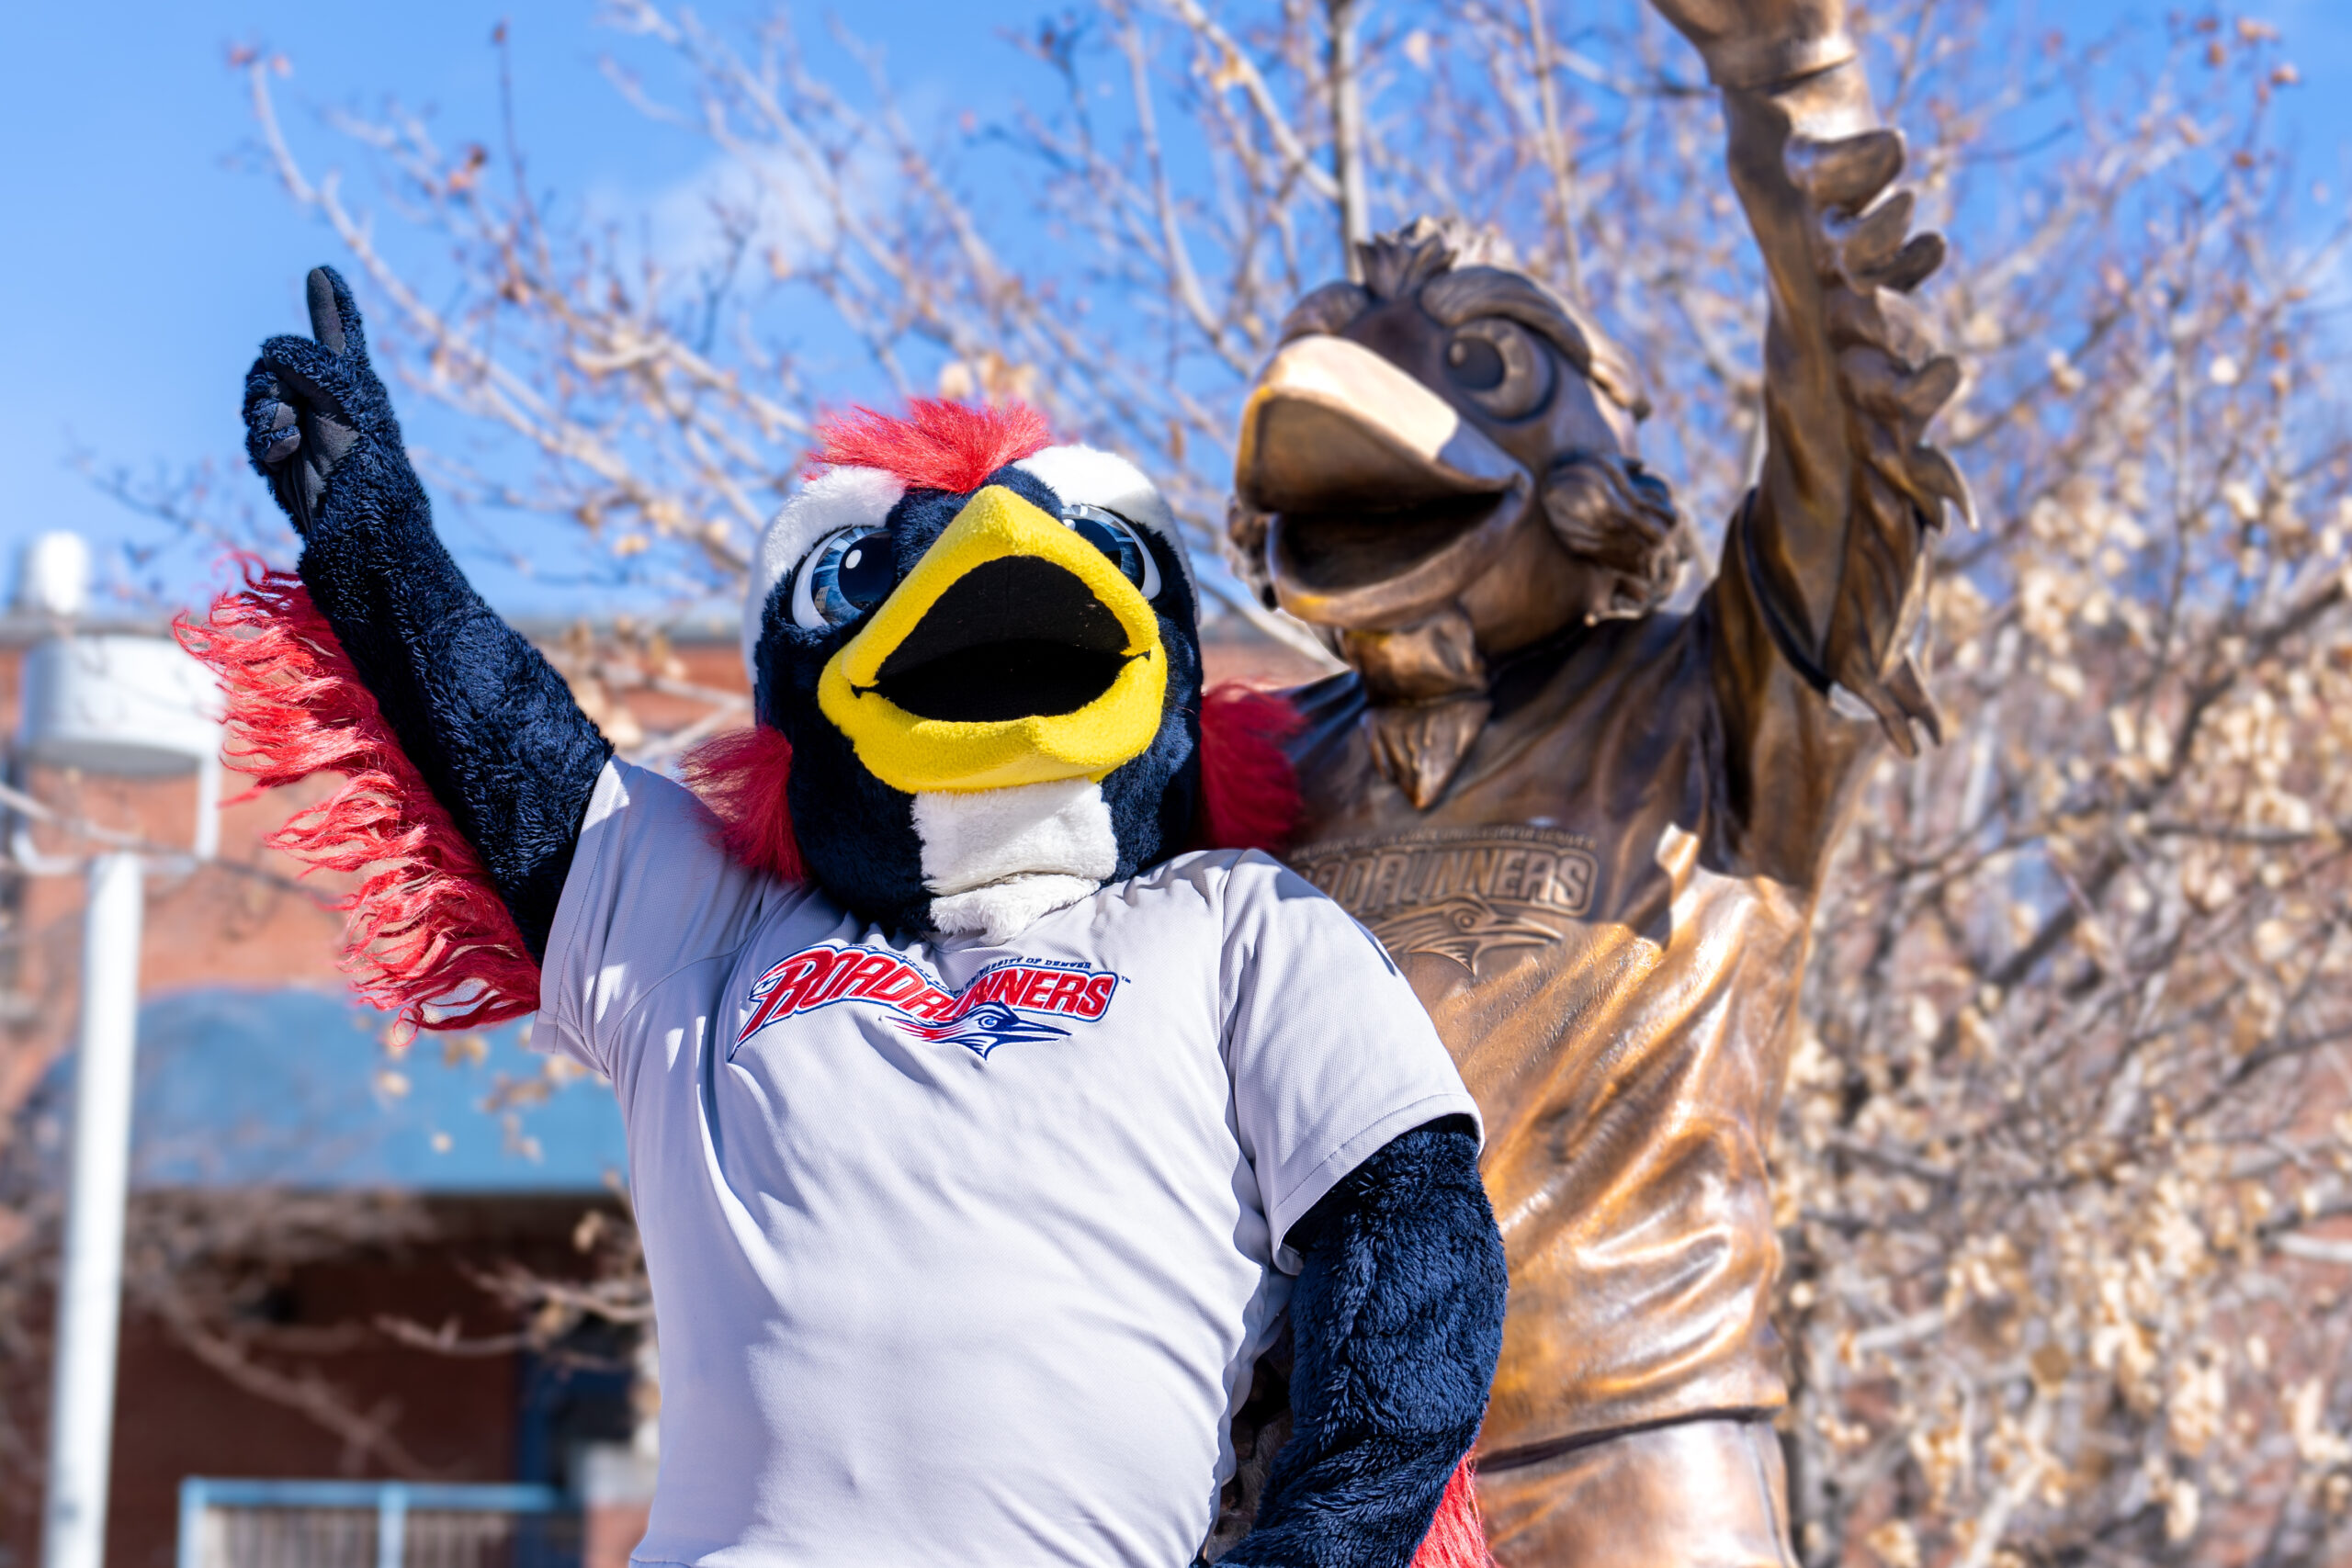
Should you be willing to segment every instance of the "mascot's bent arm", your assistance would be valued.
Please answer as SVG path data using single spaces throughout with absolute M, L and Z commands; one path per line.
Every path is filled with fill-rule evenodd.
M 247 378 L 244 410 L 250 455 L 304 539 L 300 577 L 416 773 L 476 854 L 535 962 L 550 960 L 548 936 L 587 810 L 613 750 L 572 700 L 560 676 L 478 596 L 438 540 L 384 389 L 367 359 L 358 312 L 342 278 L 322 267 L 308 279 L 313 338 L 271 338 Z M 1466 1117 L 1449 1117 L 1399 1135 L 1365 1159 L 1293 1227 L 1301 1272 L 1292 1296 L 1295 1433 L 1277 1459 L 1254 1528 L 1224 1560 L 1249 1568 L 1404 1568 L 1413 1562 L 1471 1564 L 1486 1559 L 1466 1495 L 1435 1532 L 1430 1521 L 1464 1484 L 1454 1478 L 1476 1434 L 1500 1344 L 1506 1277 L 1500 1240 L 1476 1168 L 1478 1137 Z
M 1304 1264 L 1292 1300 L 1296 1358 L 1290 1386 L 1295 1431 L 1275 1460 L 1254 1528 L 1224 1561 L 1246 1568 L 1321 1568 L 1328 1563 L 1409 1563 L 1455 1466 L 1476 1435 L 1501 1340 L 1506 1270 L 1500 1241 L 1476 1167 L 1478 1141 L 1464 1121 L 1455 1120 L 1423 1127 L 1392 1141 L 1310 1212 L 1295 1233 Z
M 304 542 L 299 572 L 410 759 L 481 860 L 534 958 L 542 957 L 583 813 L 611 748 L 572 699 L 561 676 L 479 597 L 436 536 L 424 490 L 408 460 L 388 397 L 367 355 L 359 316 L 345 281 L 330 268 L 313 269 L 308 286 L 314 338 L 272 337 L 248 376 L 244 407 L 250 458 L 273 487 Z

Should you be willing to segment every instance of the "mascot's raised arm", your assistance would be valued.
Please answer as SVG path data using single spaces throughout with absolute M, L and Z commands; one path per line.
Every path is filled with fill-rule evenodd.
M 1051 443 L 1035 414 L 935 403 L 837 423 L 760 546 L 743 625 L 759 724 L 698 756 L 701 795 L 617 759 L 552 669 L 476 595 L 439 542 L 343 280 L 322 268 L 309 277 L 313 338 L 272 338 L 246 382 L 248 447 L 304 541 L 298 574 L 261 573 L 181 635 L 223 674 L 243 767 L 267 784 L 330 770 L 346 783 L 277 840 L 311 862 L 368 873 L 353 899 L 353 960 L 362 992 L 428 1028 L 540 1012 L 534 1038 L 610 1078 L 626 1120 L 632 1190 L 662 1329 L 662 1467 L 641 1563 L 1176 1565 L 1202 1551 L 1234 1460 L 1227 1428 L 1287 1312 L 1295 1424 L 1236 1564 L 1392 1565 L 1485 1560 L 1459 1465 L 1477 1429 L 1501 1333 L 1503 1254 L 1476 1169 L 1478 1112 L 1405 980 L 1345 913 L 1262 853 L 1188 845 L 1279 835 L 1288 810 L 1230 787 L 1283 772 L 1265 704 L 1202 694 L 1194 589 L 1163 501 L 1140 471 L 1108 453 Z

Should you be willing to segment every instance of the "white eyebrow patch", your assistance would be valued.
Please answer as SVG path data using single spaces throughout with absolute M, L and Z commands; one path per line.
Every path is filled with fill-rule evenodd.
M 763 532 L 751 563 L 741 628 L 741 649 L 746 669 L 756 683 L 754 659 L 765 607 L 776 586 L 794 570 L 820 539 L 843 527 L 879 527 L 908 488 L 902 480 L 881 469 L 844 467 L 832 468 L 808 481 L 786 502 Z
M 1133 463 L 1115 454 L 1083 446 L 1061 446 L 1046 449 L 1012 466 L 1048 486 L 1065 503 L 1094 505 L 1114 513 L 1157 536 L 1170 547 L 1183 578 L 1188 595 L 1197 614 L 1198 593 L 1187 551 L 1170 510 L 1156 486 Z

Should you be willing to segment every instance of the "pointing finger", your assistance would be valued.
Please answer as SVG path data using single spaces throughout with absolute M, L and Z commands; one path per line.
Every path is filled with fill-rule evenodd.
M 338 310 L 334 288 L 325 267 L 311 269 L 307 277 L 307 301 L 312 335 L 317 343 L 333 354 L 341 355 L 345 352 L 346 343 L 344 321 Z
M 343 277 L 332 267 L 321 266 L 312 268 L 306 277 L 306 299 L 314 340 L 331 354 L 365 362 L 367 356 L 363 327 L 356 299 Z

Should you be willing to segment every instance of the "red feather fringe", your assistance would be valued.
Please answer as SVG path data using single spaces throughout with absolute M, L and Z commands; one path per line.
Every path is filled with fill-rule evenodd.
M 783 733 L 763 724 L 721 733 L 694 748 L 681 761 L 684 779 L 718 817 L 718 842 L 739 862 L 792 883 L 805 880 L 805 869 L 792 828 L 786 796 L 793 749 Z
M 1483 1522 L 1476 1496 L 1474 1462 L 1466 1456 L 1450 1477 L 1430 1528 L 1414 1557 L 1412 1568 L 1498 1568 L 1487 1545 Z
M 225 694 L 231 742 L 223 761 L 256 781 L 238 800 L 325 772 L 345 781 L 328 799 L 300 810 L 266 841 L 314 869 L 366 874 L 359 886 L 336 905 L 346 913 L 345 966 L 361 998 L 419 1030 L 481 1028 L 524 1016 L 537 1009 L 541 973 L 478 857 L 410 761 L 299 577 L 243 558 L 245 590 L 220 593 L 202 622 L 179 615 L 173 629 L 182 646 L 214 671 Z
M 1283 745 L 1304 727 L 1303 717 L 1282 694 L 1228 681 L 1207 691 L 1201 706 L 1202 792 L 1200 839 L 1209 848 L 1256 848 L 1278 854 L 1290 844 L 1304 810 L 1295 768 Z
M 904 417 L 893 417 L 862 406 L 827 419 L 819 429 L 819 447 L 809 456 L 812 465 L 871 468 L 887 471 L 912 487 L 960 493 L 977 489 L 996 469 L 1035 454 L 1052 443 L 1045 416 L 1023 403 L 980 408 L 940 400 L 913 399 Z

